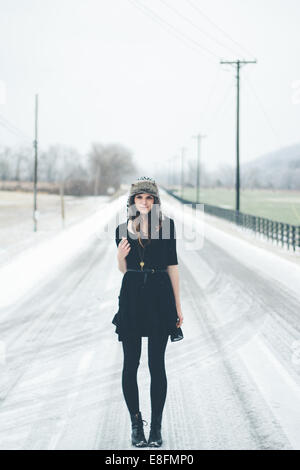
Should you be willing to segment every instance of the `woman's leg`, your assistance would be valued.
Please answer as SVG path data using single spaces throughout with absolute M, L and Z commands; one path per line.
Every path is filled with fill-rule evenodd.
M 128 409 L 130 413 L 135 414 L 139 412 L 139 397 L 137 379 L 137 371 L 140 363 L 141 347 L 142 342 L 141 337 L 135 337 L 137 338 L 127 339 L 122 341 L 124 356 L 122 376 L 122 387 L 123 393 Z
M 148 362 L 151 378 L 150 397 L 151 395 L 151 406 L 152 414 L 157 414 L 162 413 L 166 399 L 167 389 L 167 380 L 165 366 L 165 351 L 169 335 L 156 334 L 149 336 L 148 342 Z

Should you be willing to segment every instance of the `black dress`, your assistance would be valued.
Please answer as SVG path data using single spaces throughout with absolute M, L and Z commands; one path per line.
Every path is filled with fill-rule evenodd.
M 115 332 L 118 336 L 119 341 L 132 337 L 163 333 L 169 335 L 172 342 L 183 339 L 183 333 L 181 328 L 176 326 L 178 319 L 174 293 L 171 281 L 168 272 L 143 273 L 131 271 L 126 271 L 123 277 L 119 297 L 119 309 L 111 321 L 116 327 Z M 166 269 L 168 265 L 178 265 L 176 246 L 176 234 L 174 220 L 164 215 L 162 223 L 163 227 L 156 233 L 156 237 L 152 238 L 150 244 L 145 247 L 144 254 L 144 268 Z M 141 270 L 137 236 L 128 230 L 128 221 L 117 226 L 115 236 L 116 245 L 118 246 L 123 237 L 127 238 L 131 248 L 126 258 L 127 268 Z M 141 240 L 146 246 L 146 238 Z

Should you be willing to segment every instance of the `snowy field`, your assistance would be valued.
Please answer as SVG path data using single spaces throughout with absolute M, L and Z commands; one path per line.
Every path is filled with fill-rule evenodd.
M 300 310 L 300 270 L 299 257 L 272 248 L 222 221 L 209 216 L 195 220 L 188 210 L 184 220 L 181 205 L 161 190 L 162 208 L 174 217 L 178 237 L 184 224 L 192 223 L 204 237 L 204 245 L 191 249 L 182 237 L 177 240 L 184 339 L 176 343 L 168 342 L 166 356 L 168 387 L 162 425 L 163 449 L 300 449 L 300 395 L 299 390 L 300 354 L 299 320 Z M 80 218 L 66 230 L 10 257 L 0 270 L 0 329 L 0 449 L 135 449 L 130 442 L 131 425 L 121 388 L 122 360 L 122 345 L 117 339 L 111 319 L 117 310 L 117 302 L 122 276 L 117 267 L 115 239 L 110 236 L 101 238 L 100 232 L 126 204 L 127 195 L 108 203 L 104 201 L 84 219 Z M 142 416 L 149 424 L 144 430 L 147 438 L 150 426 L 150 379 L 147 361 L 147 338 L 143 338 L 143 346 L 138 378 Z
M 0 267 L 10 261 L 14 256 L 27 249 L 34 246 L 42 241 L 46 241 L 55 236 L 65 228 L 68 228 L 93 214 L 103 202 L 108 200 L 108 196 L 90 196 L 78 197 L 65 195 L 64 197 L 64 221 L 61 215 L 61 199 L 59 195 L 43 193 L 38 193 L 37 202 L 37 207 L 39 214 L 37 225 L 37 231 L 34 233 L 33 212 L 33 194 L 30 192 L 18 191 L 0 191 Z

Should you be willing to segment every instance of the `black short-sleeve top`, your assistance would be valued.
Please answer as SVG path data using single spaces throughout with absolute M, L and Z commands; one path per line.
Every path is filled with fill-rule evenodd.
M 117 226 L 115 234 L 116 245 L 118 246 L 123 237 L 126 237 L 131 246 L 131 248 L 126 258 L 127 268 L 134 269 L 141 269 L 140 267 L 141 255 L 145 264 L 144 263 L 144 268 L 165 269 L 170 265 L 178 265 L 178 262 L 176 246 L 176 233 L 175 224 L 173 219 L 164 215 L 162 222 L 162 226 L 152 238 L 150 244 L 146 244 L 146 239 L 142 237 L 142 243 L 147 246 L 143 249 L 139 244 L 139 250 L 137 244 L 139 243 L 137 235 L 128 230 L 128 221 Z

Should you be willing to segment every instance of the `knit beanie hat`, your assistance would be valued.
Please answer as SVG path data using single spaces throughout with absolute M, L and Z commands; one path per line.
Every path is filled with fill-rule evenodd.
M 159 195 L 159 191 L 154 179 L 149 177 L 143 176 L 141 177 L 140 177 L 135 181 L 131 184 L 130 190 L 127 202 L 127 211 L 128 211 L 130 204 L 130 200 L 134 195 L 142 193 L 147 193 L 151 194 L 157 198 L 157 204 L 161 205 L 160 197 Z

